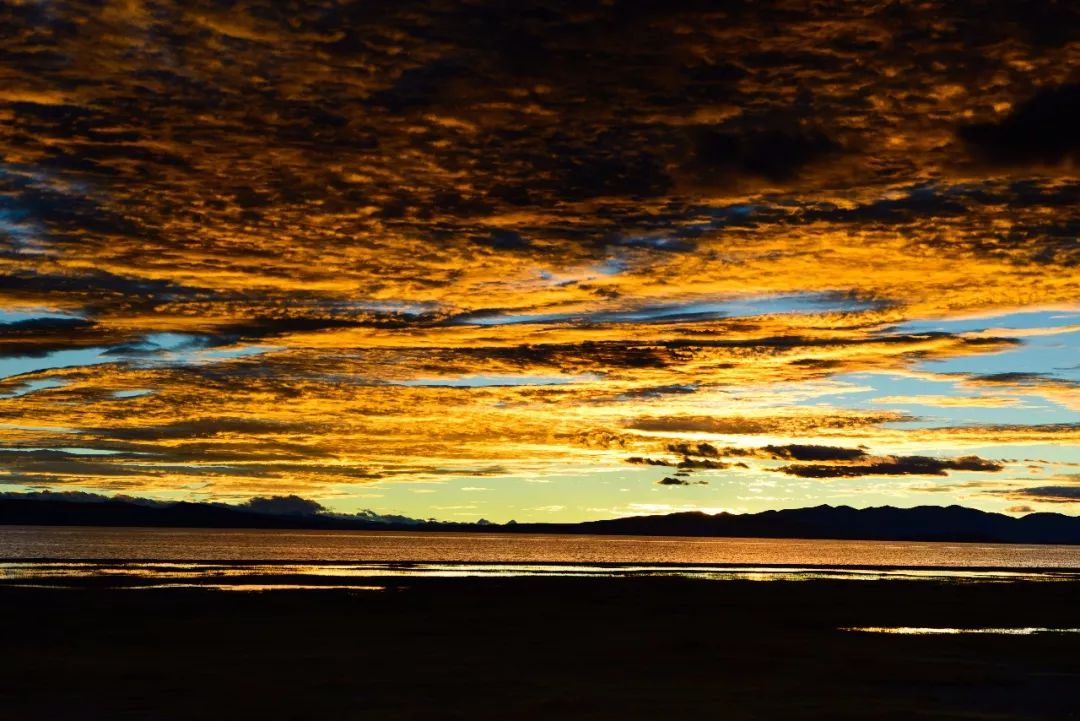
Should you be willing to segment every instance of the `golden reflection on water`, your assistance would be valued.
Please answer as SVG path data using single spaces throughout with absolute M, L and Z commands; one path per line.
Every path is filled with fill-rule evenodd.
M 873 568 L 759 566 L 600 564 L 427 563 L 372 562 L 356 564 L 324 563 L 85 562 L 25 561 L 0 563 L 0 585 L 25 587 L 45 584 L 54 587 L 91 585 L 121 588 L 166 588 L 197 587 L 227 590 L 314 589 L 345 588 L 363 591 L 382 587 L 362 583 L 372 579 L 560 577 L 593 578 L 684 578 L 708 581 L 753 581 L 757 582 L 831 580 L 867 581 L 882 580 L 931 580 L 957 582 L 1060 581 L 1080 579 L 1079 573 L 1052 570 Z
M 138 529 L 0 526 L 0 585 L 96 586 L 136 588 L 186 586 L 264 588 L 334 587 L 361 588 L 381 579 L 440 578 L 559 577 L 598 578 L 677 577 L 713 581 L 912 580 L 945 580 L 952 582 L 1058 581 L 1080 579 L 1080 547 L 967 543 L 925 543 L 773 539 L 500 534 L 286 531 L 198 529 Z
M 270 562 L 317 565 L 330 564 L 505 564 L 562 564 L 567 566 L 621 564 L 646 566 L 676 564 L 685 566 L 954 568 L 961 569 L 1080 569 L 1080 546 L 967 543 L 942 543 L 785 539 L 509 534 L 246 530 L 218 529 L 158 529 L 0 526 L 0 560 L 155 562 L 198 561 L 228 565 Z
M 139 590 L 153 590 L 183 588 L 236 592 L 297 591 L 312 591 L 337 590 L 360 591 L 386 591 L 386 586 L 370 585 L 302 584 L 289 584 L 285 583 L 277 584 L 268 583 L 260 584 L 255 583 L 243 584 L 213 583 L 208 584 L 192 583 L 177 583 L 175 584 L 157 584 L 133 587 Z

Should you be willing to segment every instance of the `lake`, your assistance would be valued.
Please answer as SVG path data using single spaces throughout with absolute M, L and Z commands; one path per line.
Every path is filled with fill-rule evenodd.
M 780 580 L 834 578 L 862 579 L 911 578 L 999 581 L 1020 579 L 1055 580 L 1080 575 L 1080 546 L 733 538 L 668 537 L 271 530 L 109 528 L 0 526 L 0 582 L 9 585 L 54 585 L 95 583 L 115 586 L 186 585 L 237 589 L 331 587 L 375 588 L 372 581 L 399 577 L 580 576 L 687 576 L 705 579 Z

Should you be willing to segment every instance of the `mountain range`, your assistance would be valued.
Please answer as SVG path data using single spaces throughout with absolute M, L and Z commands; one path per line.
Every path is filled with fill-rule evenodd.
M 576 523 L 461 523 L 380 515 L 367 510 L 354 514 L 332 514 L 317 503 L 293 496 L 258 499 L 240 505 L 188 502 L 170 502 L 133 498 L 116 498 L 80 493 L 0 494 L 0 524 L 80 526 L 385 530 L 688 536 L 917 541 L 1080 544 L 1080 517 L 1051 513 L 1036 513 L 1015 517 L 960 506 L 876 507 L 859 509 L 847 506 L 821 506 L 743 514 L 690 512 L 631 517 Z

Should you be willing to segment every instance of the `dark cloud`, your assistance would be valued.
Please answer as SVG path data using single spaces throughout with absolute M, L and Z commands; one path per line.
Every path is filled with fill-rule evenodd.
M 517 231 L 502 229 L 495 229 L 490 232 L 487 237 L 479 240 L 481 244 L 487 245 L 497 250 L 524 250 L 530 248 L 531 244 L 527 238 Z
M 115 341 L 123 337 L 99 328 L 95 322 L 81 318 L 47 317 L 19 321 L 0 325 L 0 356 L 43 357 L 55 351 L 67 348 L 92 346 Z
M 351 328 L 402 328 L 423 324 L 427 319 L 435 320 L 432 315 L 399 312 L 391 308 L 383 310 L 360 310 L 346 313 L 335 309 L 328 302 L 325 314 L 311 315 L 256 316 L 244 321 L 220 326 L 216 333 L 219 344 L 268 339 L 287 334 Z M 320 313 L 319 307 L 312 307 L 311 313 Z
M 857 428 L 871 428 L 884 423 L 908 420 L 910 416 L 900 413 L 871 413 L 847 412 L 827 415 L 811 415 L 760 417 L 724 417 L 702 416 L 644 417 L 628 421 L 626 427 L 634 430 L 668 432 L 695 432 L 734 435 L 740 434 L 751 435 L 781 433 L 800 433 Z
M 980 160 L 993 165 L 1012 166 L 1051 164 L 1080 161 L 1080 134 L 1077 130 L 1080 125 L 1080 84 L 1071 84 L 1042 89 L 1013 108 L 1009 114 L 1000 121 L 975 124 L 962 127 L 958 133 Z
M 669 385 L 635 389 L 621 394 L 621 396 L 628 399 L 633 398 L 660 398 L 669 395 L 677 395 L 697 393 L 698 387 L 692 384 L 684 385 Z
M 866 452 L 860 449 L 815 445 L 803 445 L 793 444 L 784 446 L 765 446 L 762 450 L 773 458 L 786 460 L 807 461 L 852 461 L 861 459 L 866 457 Z
M 1005 385 L 1016 385 L 1020 386 L 1037 385 L 1047 383 L 1063 383 L 1070 386 L 1069 381 L 1063 381 L 1046 374 L 1022 371 L 1014 371 L 972 376 L 971 382 L 978 384 Z
M 664 252 L 681 253 L 689 253 L 697 249 L 697 245 L 693 241 L 686 238 L 678 237 L 654 236 L 628 236 L 617 235 L 606 239 L 608 243 L 617 246 L 629 248 L 642 248 Z
M 977 30 L 977 38 L 994 40 L 1000 37 L 1014 38 L 1038 46 L 1055 47 L 1080 38 L 1080 8 L 1068 1 L 1052 0 L 1046 2 L 1023 4 L 987 2 L 979 4 L 979 22 L 972 29 Z
M 167 300 L 189 299 L 194 301 L 220 299 L 220 295 L 208 289 L 187 287 L 168 281 L 118 275 L 108 271 L 94 269 L 76 273 L 41 273 L 36 270 L 26 270 L 0 275 L 0 289 L 6 297 L 20 301 L 47 306 L 56 304 L 57 300 L 62 299 L 90 313 L 107 311 L 144 312 L 152 305 Z
M 1062 503 L 1071 503 L 1080 502 L 1080 486 L 1050 485 L 1052 486 L 1039 486 L 1016 490 L 1010 490 L 1004 493 L 1010 497 L 1019 499 L 1023 498 L 1041 502 Z
M 283 422 L 250 418 L 213 417 L 180 421 L 159 425 L 149 425 L 125 428 L 97 429 L 95 433 L 108 437 L 123 440 L 160 440 L 210 438 L 225 434 L 241 434 L 249 436 L 284 434 L 299 432 L 309 432 L 316 429 L 311 425 L 306 423 Z
M 287 496 L 257 497 L 249 499 L 237 507 L 242 510 L 271 515 L 310 516 L 321 514 L 327 510 L 320 503 L 294 495 L 285 495 Z
M 809 444 L 789 444 L 787 445 L 770 445 L 758 448 L 730 448 L 714 449 L 714 456 L 734 456 L 753 457 L 770 459 L 804 461 L 854 461 L 866 458 L 868 454 L 863 449 Z
M 841 464 L 812 464 L 783 466 L 774 470 L 785 474 L 807 478 L 837 478 L 882 475 L 920 475 L 945 476 L 949 470 L 988 472 L 999 472 L 1005 467 L 999 463 L 974 456 L 966 456 L 953 459 L 944 459 L 920 456 L 899 456 L 865 463 Z
M 655 482 L 659 485 L 666 486 L 679 486 L 702 485 L 707 485 L 708 481 L 692 481 L 682 477 L 666 477 Z
M 1077 392 L 1080 387 L 1080 382 L 1063 378 L 1058 378 L 1050 374 L 1021 371 L 1016 371 L 972 376 L 967 382 L 972 386 L 1011 387 L 1051 394 L 1059 393 L 1069 395 Z
M 954 217 L 969 211 L 967 189 L 949 189 L 930 186 L 921 186 L 909 189 L 903 196 L 879 199 L 873 202 L 852 207 L 842 207 L 832 203 L 819 204 L 809 207 L 800 213 L 800 219 L 808 222 L 821 221 L 850 224 L 893 224 L 923 222 L 928 218 Z
M 705 442 L 701 442 L 696 444 L 688 443 L 675 443 L 666 445 L 668 451 L 686 456 L 700 456 L 708 458 L 717 458 L 720 454 L 719 450 L 711 444 Z
M 694 151 L 688 169 L 704 182 L 718 182 L 741 177 L 759 178 L 774 182 L 784 182 L 793 179 L 805 166 L 839 154 L 841 147 L 820 130 L 795 127 L 767 129 L 742 133 L 727 132 L 713 128 L 702 128 L 696 134 Z
M 684 457 L 675 466 L 681 469 L 693 469 L 716 470 L 732 467 L 730 464 L 708 459 L 697 459 Z
M 656 459 L 637 456 L 626 458 L 627 463 L 636 464 L 671 467 L 675 465 L 674 462 L 663 459 Z
M 0 451 L 0 461 L 7 473 L 18 475 L 28 480 L 32 478 L 65 482 L 87 477 L 100 477 L 109 478 L 122 477 L 132 478 L 160 474 L 159 470 L 140 467 L 136 465 L 139 460 L 147 460 L 133 455 L 87 455 L 72 453 L 57 449 L 42 449 L 38 450 L 17 451 L 7 450 Z

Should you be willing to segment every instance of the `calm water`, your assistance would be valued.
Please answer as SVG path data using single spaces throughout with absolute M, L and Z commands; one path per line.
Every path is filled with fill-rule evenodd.
M 23 585 L 93 579 L 118 585 L 191 585 L 249 589 L 269 587 L 364 587 L 374 579 L 407 576 L 496 576 L 519 575 L 601 576 L 681 575 L 712 579 L 911 578 L 950 578 L 970 580 L 1063 579 L 1080 572 L 1080 546 L 719 538 L 381 532 L 344 532 L 204 529 L 140 529 L 0 526 L 0 583 Z

